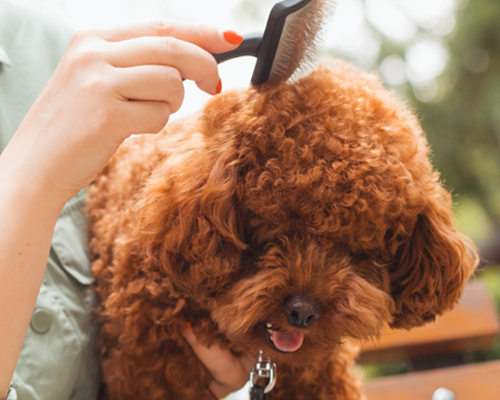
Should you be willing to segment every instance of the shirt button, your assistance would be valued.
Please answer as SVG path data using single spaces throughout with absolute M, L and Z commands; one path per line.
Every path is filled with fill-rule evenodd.
M 52 322 L 52 318 L 49 312 L 41 309 L 37 309 L 33 313 L 30 324 L 33 330 L 39 334 L 43 334 L 49 331 Z

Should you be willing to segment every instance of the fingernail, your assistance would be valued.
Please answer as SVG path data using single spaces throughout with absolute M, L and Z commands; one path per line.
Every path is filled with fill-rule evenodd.
M 190 322 L 186 322 L 188 323 L 185 323 L 184 328 L 186 330 L 192 329 L 192 324 Z
M 234 31 L 225 31 L 223 33 L 225 40 L 232 44 L 236 44 L 240 45 L 243 40 L 243 37 Z
M 221 93 L 222 89 L 222 82 L 220 78 L 216 88 L 216 93 L 219 94 Z

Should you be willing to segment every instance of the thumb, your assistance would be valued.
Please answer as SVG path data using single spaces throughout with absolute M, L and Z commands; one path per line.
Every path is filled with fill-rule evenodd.
M 255 362 L 255 357 L 248 355 L 236 356 L 228 349 L 224 349 L 218 344 L 214 344 L 209 347 L 199 342 L 192 328 L 188 324 L 182 333 L 199 359 L 212 374 L 213 380 L 210 386 L 211 391 L 220 398 L 240 389 L 248 380 L 251 367 Z

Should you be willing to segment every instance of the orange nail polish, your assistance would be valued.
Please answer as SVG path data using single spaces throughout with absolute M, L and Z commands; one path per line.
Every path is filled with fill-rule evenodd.
M 187 322 L 186 324 L 185 322 L 184 329 L 189 330 L 187 329 L 192 329 L 192 324 L 189 322 Z
M 225 40 L 232 44 L 236 44 L 240 45 L 243 40 L 243 37 L 237 33 L 233 31 L 226 31 L 223 33 Z
M 219 94 L 221 93 L 222 89 L 222 82 L 220 78 L 216 88 L 216 93 Z

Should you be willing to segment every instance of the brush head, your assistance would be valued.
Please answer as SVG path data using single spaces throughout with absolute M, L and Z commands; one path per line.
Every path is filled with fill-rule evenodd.
M 284 81 L 295 78 L 310 70 L 316 63 L 321 41 L 321 33 L 328 18 L 334 14 L 336 0 L 285 0 L 275 5 L 270 14 L 262 40 L 258 50 L 257 60 L 252 79 L 252 85 L 257 86 L 267 81 Z

